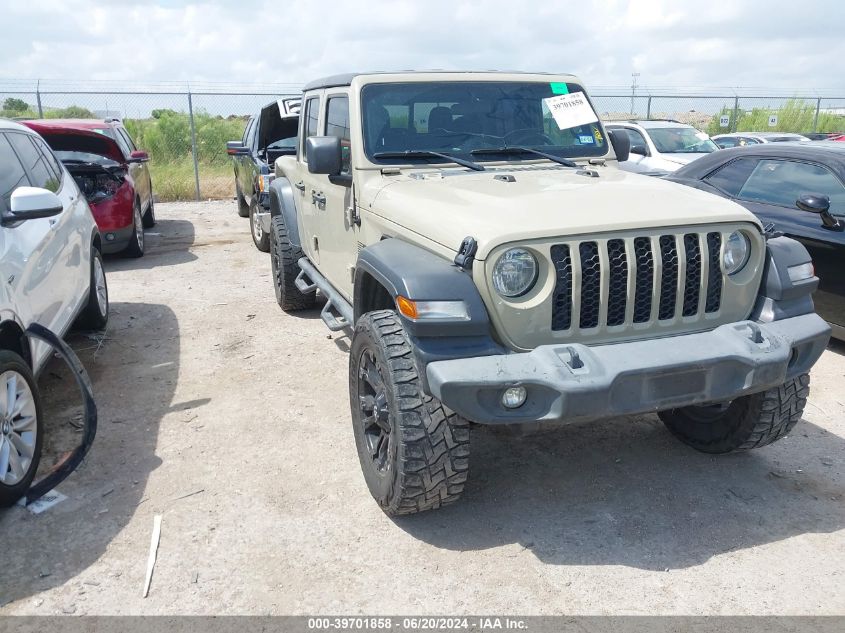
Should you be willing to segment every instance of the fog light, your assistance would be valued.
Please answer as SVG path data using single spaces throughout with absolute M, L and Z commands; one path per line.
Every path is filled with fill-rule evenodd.
M 503 405 L 507 408 L 514 409 L 523 405 L 526 402 L 527 392 L 524 386 L 515 386 L 507 389 L 503 392 L 501 400 Z
M 105 236 L 106 241 L 114 241 L 115 237 L 115 234 L 113 233 L 106 233 Z

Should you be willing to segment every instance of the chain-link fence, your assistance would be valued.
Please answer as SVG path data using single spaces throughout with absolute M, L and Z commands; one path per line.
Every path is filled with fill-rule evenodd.
M 160 200 L 224 198 L 234 195 L 232 164 L 225 151 L 226 140 L 241 139 L 247 118 L 269 102 L 298 93 L 299 85 L 278 83 L 256 91 L 254 87 L 190 90 L 170 85 L 166 89 L 108 90 L 102 88 L 50 87 L 11 82 L 0 86 L 0 116 L 11 118 L 120 118 L 138 146 L 148 152 L 155 191 Z M 762 96 L 754 94 L 638 94 L 634 95 L 596 89 L 591 92 L 599 116 L 606 121 L 633 119 L 671 119 L 690 124 L 712 135 L 734 131 L 845 132 L 845 97 L 819 96 Z

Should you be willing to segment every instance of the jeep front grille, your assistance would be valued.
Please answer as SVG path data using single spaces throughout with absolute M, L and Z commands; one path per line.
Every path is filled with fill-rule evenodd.
M 720 260 L 722 238 L 720 232 L 682 233 L 570 242 L 551 246 L 550 252 L 556 275 L 553 297 L 551 329 L 555 331 L 586 330 L 601 327 L 631 326 L 658 321 L 698 317 L 718 312 L 722 302 L 723 282 Z

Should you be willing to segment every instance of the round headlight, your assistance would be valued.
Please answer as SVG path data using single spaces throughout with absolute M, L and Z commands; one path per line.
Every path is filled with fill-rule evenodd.
M 731 233 L 726 242 L 722 260 L 725 273 L 730 275 L 735 273 L 742 269 L 748 261 L 750 254 L 750 241 L 742 232 L 736 231 Z
M 528 292 L 535 284 L 538 274 L 538 267 L 537 260 L 529 251 L 519 248 L 515 248 L 507 251 L 500 256 L 493 267 L 492 278 L 495 291 L 505 297 L 518 297 Z

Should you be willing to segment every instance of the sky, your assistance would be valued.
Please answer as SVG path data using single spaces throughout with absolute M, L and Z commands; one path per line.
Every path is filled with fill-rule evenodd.
M 276 0 L 227 2 L 44 0 L 33 2 L 0 0 L 4 39 L 0 60 L 0 79 L 116 80 L 138 82 L 225 82 L 299 85 L 319 76 L 349 71 L 438 68 L 451 69 L 505 69 L 576 73 L 589 86 L 630 87 L 633 72 L 641 73 L 637 81 L 645 87 L 764 87 L 792 94 L 817 90 L 845 94 L 845 73 L 841 72 L 845 51 L 845 3 L 840 0 L 695 0 L 607 0 L 603 1 L 473 0 L 361 0 L 357 2 Z

